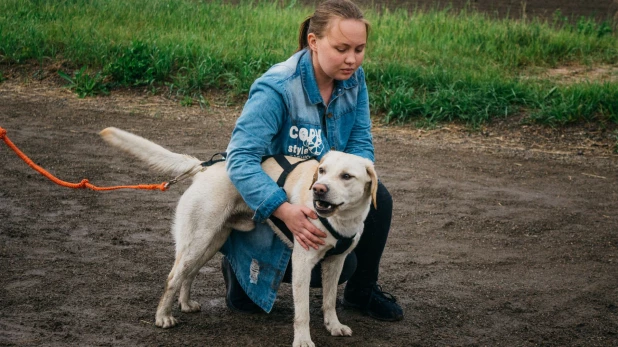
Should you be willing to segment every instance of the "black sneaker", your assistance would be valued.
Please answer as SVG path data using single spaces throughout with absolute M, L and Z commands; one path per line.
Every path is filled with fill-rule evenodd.
M 232 311 L 243 313 L 257 313 L 262 311 L 260 307 L 252 301 L 244 291 L 240 285 L 233 270 L 226 257 L 223 257 L 221 266 L 226 287 L 226 304 Z
M 403 311 L 400 305 L 396 303 L 396 298 L 389 293 L 382 291 L 381 286 L 374 283 L 368 287 L 354 287 L 348 283 L 345 288 L 343 298 L 343 303 L 344 307 L 350 307 L 359 309 L 373 318 L 384 321 L 398 321 L 403 319 Z

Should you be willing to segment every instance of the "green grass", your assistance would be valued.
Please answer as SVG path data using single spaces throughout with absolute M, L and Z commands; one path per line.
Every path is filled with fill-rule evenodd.
M 525 112 L 532 121 L 555 125 L 582 121 L 618 123 L 618 99 L 615 73 L 612 82 L 594 80 L 559 83 L 541 73 L 553 67 L 614 65 L 618 58 L 618 41 L 610 22 L 601 23 L 585 18 L 571 21 L 556 13 L 552 20 L 498 20 L 470 11 L 375 11 L 367 8 L 366 14 L 372 25 L 365 65 L 373 112 L 390 122 L 426 122 L 458 121 L 475 126 L 495 117 L 504 117 Z M 69 80 L 81 78 L 89 96 L 119 86 L 167 86 L 185 100 L 199 100 L 202 92 L 209 89 L 227 90 L 231 95 L 244 97 L 253 81 L 273 64 L 285 59 L 295 51 L 298 25 L 312 10 L 291 2 L 283 6 L 278 2 L 256 2 L 237 5 L 220 2 L 201 2 L 189 0 L 67 0 L 63 1 L 5 0 L 0 3 L 0 62 L 6 64 L 62 62 L 67 71 L 87 67 Z

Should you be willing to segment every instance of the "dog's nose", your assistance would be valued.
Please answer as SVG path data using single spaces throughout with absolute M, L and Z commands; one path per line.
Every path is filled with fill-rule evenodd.
M 322 195 L 326 194 L 329 190 L 327 186 L 323 184 L 319 184 L 318 183 L 314 184 L 312 189 L 313 189 L 314 194 L 318 195 Z

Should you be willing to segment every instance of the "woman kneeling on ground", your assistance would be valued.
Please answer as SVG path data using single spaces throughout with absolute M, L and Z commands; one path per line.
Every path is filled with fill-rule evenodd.
M 264 221 L 272 215 L 283 221 L 303 248 L 318 248 L 326 235 L 307 219 L 317 219 L 316 213 L 307 207 L 288 203 L 285 192 L 261 169 L 261 157 L 279 154 L 305 158 L 314 157 L 318 160 L 331 149 L 357 155 L 374 161 L 368 96 L 362 64 L 366 48 L 369 25 L 359 8 L 349 0 L 327 0 L 319 5 L 313 14 L 300 25 L 299 50 L 287 60 L 272 67 L 252 85 L 248 99 L 237 122 L 227 149 L 227 171 L 233 183 L 249 206 L 255 211 L 256 229 L 250 232 L 233 231 L 222 250 L 224 254 L 222 268 L 227 289 L 226 302 L 229 308 L 241 312 L 271 311 L 281 281 L 290 281 L 292 270 L 288 268 L 291 251 Z M 377 201 L 378 210 L 371 207 L 360 241 L 355 249 L 346 259 L 339 283 L 347 282 L 343 297 L 343 306 L 357 308 L 379 320 L 396 321 L 403 319 L 403 312 L 393 296 L 383 291 L 378 283 L 379 264 L 389 233 L 392 215 L 392 197 L 380 181 L 378 188 Z M 312 272 L 312 287 L 321 286 L 319 263 Z

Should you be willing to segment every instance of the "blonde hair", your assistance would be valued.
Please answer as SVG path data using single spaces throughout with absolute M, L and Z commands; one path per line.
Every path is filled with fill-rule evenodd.
M 313 15 L 306 18 L 300 25 L 298 43 L 299 41 L 298 51 L 308 47 L 308 34 L 313 33 L 319 38 L 323 38 L 328 28 L 329 23 L 332 18 L 350 19 L 359 20 L 365 24 L 368 36 L 370 27 L 369 22 L 365 19 L 363 14 L 359 7 L 350 0 L 326 0 L 318 5 Z

